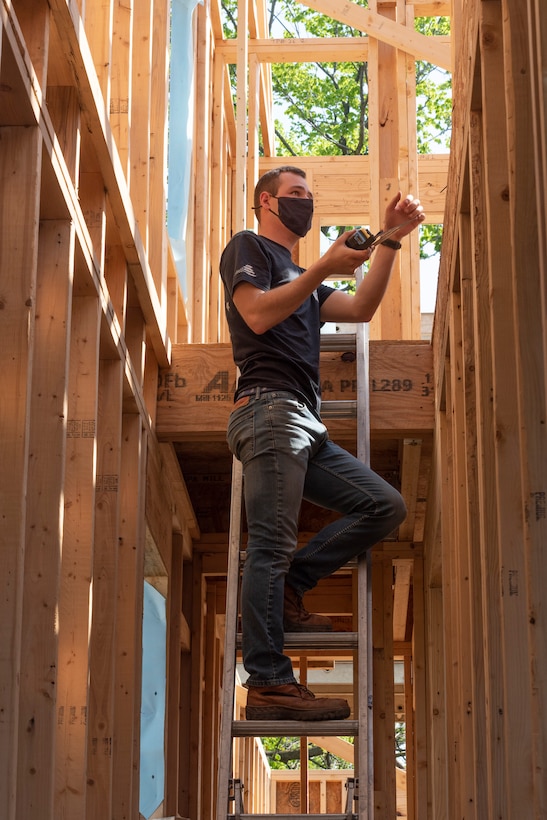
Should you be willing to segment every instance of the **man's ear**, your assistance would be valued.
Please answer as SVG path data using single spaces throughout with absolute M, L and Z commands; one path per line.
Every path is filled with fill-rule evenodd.
M 270 207 L 270 197 L 272 196 L 270 192 L 266 191 L 262 191 L 260 195 L 260 204 L 262 207 L 267 206 L 268 210 Z

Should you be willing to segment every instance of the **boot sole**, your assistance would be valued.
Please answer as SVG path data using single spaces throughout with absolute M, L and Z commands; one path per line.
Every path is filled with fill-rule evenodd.
M 310 721 L 337 720 L 349 718 L 350 712 L 349 707 L 334 707 L 327 710 L 323 708 L 315 710 L 276 706 L 260 707 L 246 706 L 246 720 L 287 720 Z

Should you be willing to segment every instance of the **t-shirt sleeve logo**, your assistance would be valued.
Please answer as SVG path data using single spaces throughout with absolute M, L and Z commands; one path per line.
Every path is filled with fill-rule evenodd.
M 237 278 L 239 275 L 244 274 L 256 278 L 256 274 L 251 264 L 246 264 L 240 268 L 235 271 L 234 278 Z

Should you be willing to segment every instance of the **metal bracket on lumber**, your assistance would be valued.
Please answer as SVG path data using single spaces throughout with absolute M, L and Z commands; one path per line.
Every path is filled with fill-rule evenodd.
M 347 795 L 346 808 L 346 820 L 352 820 L 355 816 L 353 810 L 353 804 L 358 798 L 358 792 L 357 788 L 358 784 L 358 778 L 354 778 L 348 777 L 346 784 Z
M 229 800 L 234 802 L 234 814 L 228 816 L 234 818 L 234 820 L 241 820 L 244 811 L 243 794 L 243 782 L 238 778 L 230 778 L 230 791 Z

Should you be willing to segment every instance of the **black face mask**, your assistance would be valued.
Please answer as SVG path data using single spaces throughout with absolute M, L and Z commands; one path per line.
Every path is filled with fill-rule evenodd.
M 303 238 L 311 228 L 314 205 L 312 199 L 296 197 L 275 197 L 273 194 L 272 197 L 277 199 L 279 204 L 279 213 L 272 211 L 291 232 Z

